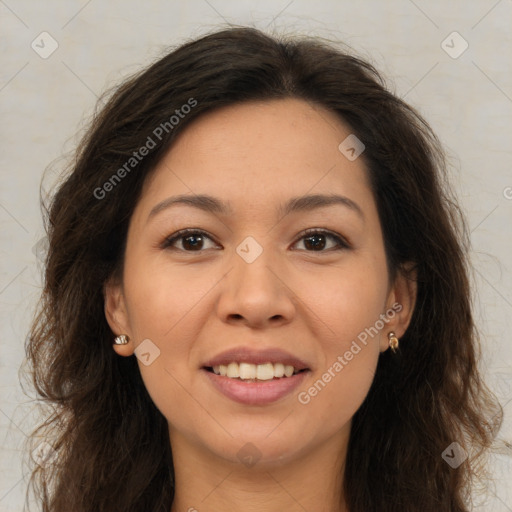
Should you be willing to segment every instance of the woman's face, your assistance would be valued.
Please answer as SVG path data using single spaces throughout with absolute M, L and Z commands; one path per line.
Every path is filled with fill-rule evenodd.
M 331 112 L 297 99 L 239 104 L 204 115 L 187 127 L 145 184 L 142 196 L 134 211 L 129 227 L 122 283 L 107 286 L 106 313 L 114 333 L 130 335 L 130 345 L 114 347 L 120 355 L 136 354 L 143 379 L 151 398 L 168 421 L 171 445 L 234 462 L 268 464 L 289 462 L 334 444 L 340 449 L 348 439 L 350 421 L 369 391 L 380 353 L 388 348 L 387 334 L 392 330 L 400 337 L 406 329 L 412 306 L 412 294 L 402 278 L 389 283 L 381 226 L 362 157 L 342 143 L 352 132 Z M 291 377 L 281 376 L 287 365 L 301 372 Z M 178 235 L 185 228 L 194 232 Z

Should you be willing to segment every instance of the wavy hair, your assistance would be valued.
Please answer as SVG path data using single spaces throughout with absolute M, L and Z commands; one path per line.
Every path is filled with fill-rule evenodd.
M 29 485 L 43 505 L 43 512 L 169 512 L 174 494 L 174 472 L 167 423 L 145 389 L 135 357 L 118 357 L 112 349 L 113 334 L 105 318 L 103 288 L 108 278 L 121 272 L 128 225 L 145 180 L 170 148 L 177 135 L 196 118 L 211 110 L 247 101 L 298 98 L 336 113 L 366 145 L 364 156 L 383 231 L 386 255 L 391 277 L 413 265 L 419 290 L 410 326 L 401 340 L 399 354 L 381 353 L 370 391 L 352 420 L 343 488 L 349 512 L 468 512 L 474 480 L 485 473 L 484 457 L 502 421 L 502 408 L 483 381 L 479 369 L 480 345 L 472 314 L 468 258 L 469 238 L 464 218 L 450 189 L 443 148 L 425 120 L 389 89 L 374 66 L 338 44 L 318 38 L 272 36 L 250 27 L 234 27 L 211 33 L 173 49 L 144 70 L 123 82 L 95 114 L 66 174 L 44 211 L 49 248 L 45 261 L 43 291 L 26 346 L 32 382 L 46 413 L 45 419 L 33 433 L 34 440 L 44 437 L 54 456 L 50 464 L 34 464 Z M 452 468 L 441 455 L 455 440 L 470 456 L 458 467 Z M 157 144 L 128 169 L 126 165 L 150 138 Z M 176 124 L 171 117 L 186 111 Z M 194 108 L 181 109 L 193 99 Z

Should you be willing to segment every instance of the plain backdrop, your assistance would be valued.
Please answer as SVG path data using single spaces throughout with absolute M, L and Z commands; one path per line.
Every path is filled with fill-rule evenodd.
M 512 446 L 512 409 L 512 157 L 511 153 L 512 115 L 512 0 L 434 1 L 262 0 L 258 2 L 221 0 L 159 1 L 44 0 L 0 0 L 0 109 L 1 113 L 0 154 L 0 234 L 1 246 L 0 285 L 0 511 L 21 512 L 27 483 L 27 453 L 23 454 L 25 438 L 34 426 L 34 405 L 21 389 L 18 372 L 24 358 L 24 342 L 41 286 L 40 256 L 44 250 L 39 194 L 43 171 L 53 162 L 52 170 L 47 172 L 42 189 L 49 190 L 72 151 L 102 92 L 162 55 L 167 48 L 232 23 L 287 34 L 317 35 L 349 43 L 361 56 L 370 60 L 388 78 L 390 89 L 421 111 L 444 143 L 450 160 L 452 180 L 470 225 L 474 274 L 476 318 L 482 334 L 484 372 L 505 409 L 505 420 L 490 468 L 495 482 L 484 491 L 488 501 L 478 498 L 475 510 L 490 512 L 512 511 Z

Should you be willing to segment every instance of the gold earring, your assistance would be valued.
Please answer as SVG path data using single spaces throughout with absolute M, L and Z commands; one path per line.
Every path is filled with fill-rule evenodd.
M 391 332 L 388 334 L 389 346 L 393 352 L 394 353 L 396 353 L 398 349 L 399 345 L 399 341 L 394 332 Z
M 129 343 L 130 339 L 128 336 L 123 334 L 118 336 L 114 339 L 114 344 L 119 345 L 124 345 Z

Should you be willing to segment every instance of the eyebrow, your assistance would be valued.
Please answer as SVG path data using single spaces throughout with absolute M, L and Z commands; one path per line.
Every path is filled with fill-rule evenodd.
M 314 194 L 312 195 L 302 196 L 290 199 L 284 206 L 282 204 L 278 209 L 278 213 L 283 217 L 290 213 L 296 212 L 309 211 L 320 208 L 336 205 L 344 206 L 356 213 L 364 221 L 365 217 L 361 208 L 356 202 L 345 196 L 334 194 Z M 227 215 L 234 213 L 230 204 L 223 201 L 210 195 L 203 194 L 201 195 L 181 195 L 170 197 L 162 201 L 153 207 L 148 216 L 148 221 L 157 214 L 175 205 L 186 205 L 194 207 L 210 213 L 222 214 Z

